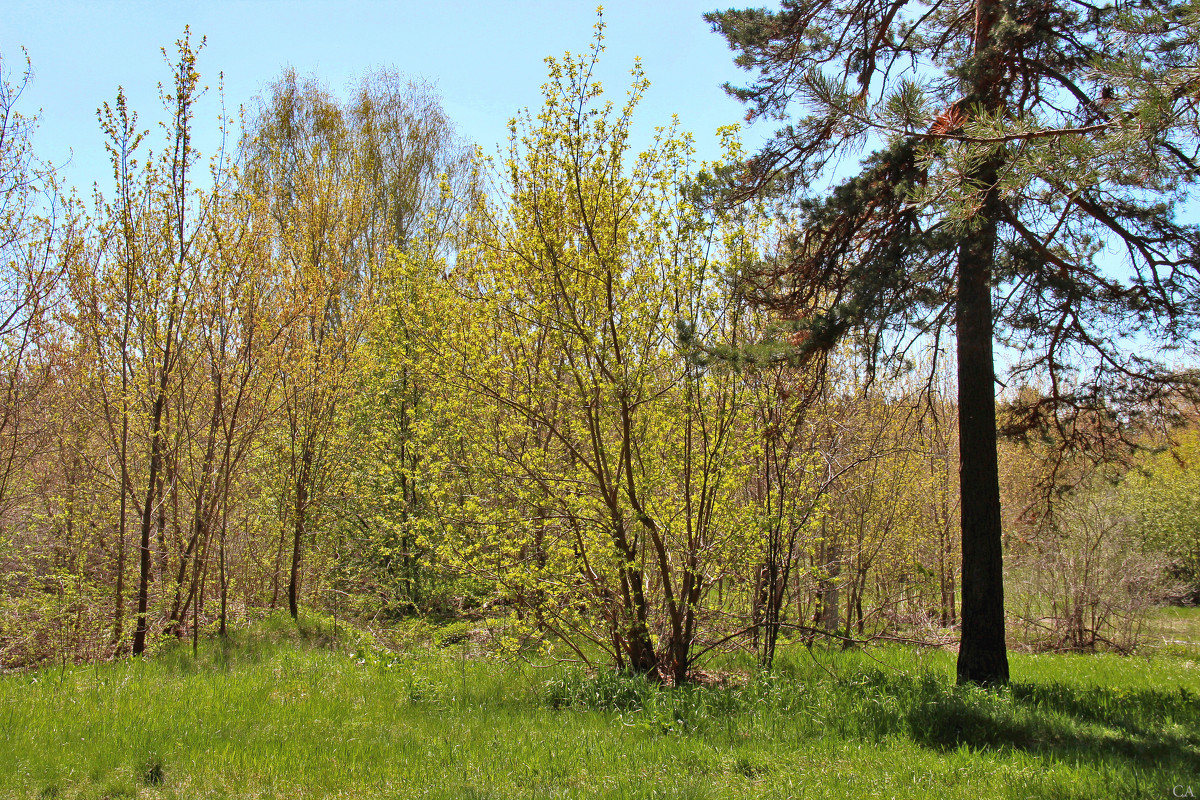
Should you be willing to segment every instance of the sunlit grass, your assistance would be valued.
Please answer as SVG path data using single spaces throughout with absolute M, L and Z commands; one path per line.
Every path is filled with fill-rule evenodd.
M 1026 798 L 1167 797 L 1177 783 L 1200 790 L 1200 674 L 1194 653 L 1167 653 L 1152 657 L 1013 655 L 1014 687 L 1000 693 L 954 689 L 952 653 L 899 648 L 846 651 L 796 648 L 788 651 L 774 675 L 758 675 L 737 658 L 722 666 L 733 676 L 725 686 L 663 690 L 625 676 L 541 669 L 485 658 L 465 658 L 462 646 L 418 647 L 397 656 L 364 650 L 310 626 L 298 633 L 288 619 L 272 619 L 226 641 L 203 641 L 198 661 L 187 647 L 166 648 L 151 659 L 12 675 L 0 679 L 0 797 L 65 798 L 287 797 L 474 797 L 803 797 Z

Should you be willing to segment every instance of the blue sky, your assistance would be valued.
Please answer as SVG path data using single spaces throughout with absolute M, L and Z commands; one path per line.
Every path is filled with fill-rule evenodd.
M 26 47 L 33 64 L 34 79 L 19 107 L 25 113 L 42 112 L 35 145 L 40 156 L 64 167 L 63 179 L 87 194 L 94 180 L 106 189 L 110 179 L 95 110 L 122 86 L 145 128 L 161 119 L 156 83 L 170 79 L 160 48 L 170 51 L 187 23 L 195 38 L 208 37 L 197 67 L 213 90 L 198 115 L 201 149 L 214 149 L 218 73 L 224 72 L 226 102 L 232 108 L 253 98 L 289 64 L 302 74 L 316 74 L 338 92 L 372 66 L 393 66 L 408 75 L 433 81 L 462 135 L 491 151 L 506 135 L 506 121 L 524 106 L 539 106 L 545 56 L 588 48 L 597 14 L 595 2 L 522 0 L 513 2 L 278 2 L 274 0 L 233 0 L 202 2 L 103 2 L 6 0 L 0 23 L 0 54 L 10 81 Z M 712 1 L 626 2 L 605 3 L 606 47 L 599 76 L 614 100 L 623 96 L 634 56 L 640 56 L 651 85 L 637 118 L 643 134 L 677 114 L 684 129 L 694 132 L 701 158 L 717 156 L 715 128 L 740 120 L 745 110 L 719 88 L 723 82 L 743 79 L 724 42 L 702 19 L 703 12 L 728 5 Z M 763 129 L 745 137 L 751 146 L 769 132 Z

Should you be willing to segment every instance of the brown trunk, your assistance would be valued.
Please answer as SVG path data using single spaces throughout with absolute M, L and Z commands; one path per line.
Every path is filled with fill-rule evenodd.
M 157 579 L 159 587 L 160 602 L 165 602 L 165 594 L 168 581 L 167 577 L 169 572 L 169 553 L 166 538 L 167 517 L 166 512 L 166 487 L 167 483 L 164 479 L 164 474 L 170 470 L 169 461 L 161 466 L 158 482 L 157 492 L 159 499 L 159 510 L 156 523 L 159 565 Z
M 627 651 L 629 668 L 636 672 L 649 675 L 656 675 L 657 661 L 649 630 L 647 606 L 644 594 L 644 580 L 641 571 L 634 567 L 630 567 L 625 570 L 624 580 L 628 583 L 631 606 L 632 619 L 627 640 Z
M 176 126 L 174 130 L 174 153 L 171 163 L 171 189 L 175 228 L 175 250 L 172 254 L 172 263 L 178 270 L 168 303 L 162 359 L 158 372 L 151 417 L 151 448 L 149 474 L 141 521 L 138 602 L 138 614 L 132 651 L 135 656 L 144 654 L 147 630 L 148 593 L 151 567 L 150 538 L 156 491 L 161 502 L 166 493 L 159 486 L 163 464 L 163 420 L 167 404 L 167 389 L 173 366 L 178 358 L 176 336 L 181 317 L 180 296 L 188 247 L 184 223 L 187 200 L 187 173 L 190 150 L 190 104 L 195 83 L 187 83 L 193 73 L 188 69 L 186 59 L 182 59 L 178 67 L 181 78 L 177 78 Z M 166 519 L 160 516 L 160 533 Z M 165 514 L 165 506 L 159 512 Z
M 1006 685 L 1009 675 L 1004 628 L 1002 538 L 998 476 L 991 284 L 996 245 L 999 201 L 996 183 L 1003 155 L 997 153 L 977 168 L 970 178 L 985 192 L 977 215 L 981 222 L 959 246 L 956 304 L 962 557 L 961 641 L 957 669 L 959 684 Z M 976 0 L 974 58 L 970 104 L 993 112 L 1003 108 L 1003 63 L 990 34 L 1001 12 L 997 0 Z
M 119 649 L 124 632 L 124 575 L 126 567 L 126 560 L 125 545 L 126 533 L 125 529 L 126 501 L 123 490 L 122 500 L 120 507 L 121 522 L 118 529 L 117 556 L 117 571 L 115 589 L 115 602 L 112 644 Z
M 285 540 L 288 539 L 286 525 L 284 525 L 277 540 L 277 546 L 276 550 L 272 580 L 272 596 L 268 607 L 273 610 L 278 607 L 279 598 L 281 583 L 282 560 Z
M 227 636 L 227 609 L 228 589 L 226 567 L 226 538 L 227 524 L 225 518 L 227 514 L 227 505 L 223 517 L 219 536 L 219 574 L 220 610 L 219 633 L 221 637 Z
M 957 670 L 958 682 L 991 685 L 1006 684 L 1009 676 L 1004 627 L 1002 550 L 992 343 L 991 272 L 997 228 L 993 217 L 960 246 L 957 303 L 957 339 L 962 555 L 962 631 Z M 987 186 L 995 180 L 994 165 L 980 176 Z
M 166 398 L 166 386 L 169 372 L 165 363 L 161 375 L 152 410 L 151 454 L 147 487 L 140 527 L 140 546 L 138 597 L 138 610 L 132 650 L 132 655 L 139 656 L 144 654 L 147 630 L 148 595 L 151 563 L 150 538 L 159 470 L 161 466 L 161 421 Z M 168 339 L 165 361 L 169 364 L 170 354 L 170 340 Z
M 952 541 L 944 524 L 943 526 L 942 541 L 940 556 L 941 622 L 943 627 L 950 627 L 957 624 L 955 601 L 956 590 L 952 560 Z
M 867 568 L 861 566 L 854 596 L 854 615 L 857 621 L 857 631 L 860 635 L 864 634 L 865 625 L 863 607 L 863 598 L 866 589 L 867 575 Z M 849 617 L 852 616 L 848 614 L 848 619 L 847 626 L 849 627 Z
M 298 618 L 299 577 L 302 555 L 302 545 L 305 532 L 309 484 L 314 454 L 312 444 L 306 434 L 301 455 L 301 463 L 296 482 L 296 498 L 294 510 L 295 517 L 294 521 L 291 565 L 288 589 L 289 612 L 293 619 Z
M 119 510 L 117 553 L 117 573 L 116 577 L 113 640 L 114 647 L 120 648 L 124 632 L 124 602 L 125 586 L 127 523 L 127 509 L 129 482 L 127 452 L 129 424 L 127 402 L 128 383 L 127 372 L 127 332 L 122 339 L 122 424 L 120 444 L 121 490 Z M 127 304 L 125 328 L 129 326 L 129 313 Z
M 182 600 L 183 590 L 189 562 L 198 552 L 207 550 L 211 521 L 215 512 L 209 492 L 217 489 L 209 485 L 216 480 L 212 475 L 215 456 L 216 437 L 221 411 L 221 407 L 218 388 L 218 396 L 211 419 L 207 437 L 205 455 L 201 469 L 201 475 L 194 504 L 193 531 L 185 551 L 180 560 L 175 596 L 170 618 L 176 637 L 183 636 L 187 603 Z M 195 589 L 195 574 L 189 592 L 189 602 Z

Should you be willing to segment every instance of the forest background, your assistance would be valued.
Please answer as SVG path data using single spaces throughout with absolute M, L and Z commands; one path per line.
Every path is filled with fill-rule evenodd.
M 252 618 L 271 608 L 314 608 L 378 628 L 411 615 L 434 615 L 501 651 L 633 668 L 679 684 L 721 651 L 746 648 L 769 667 L 780 641 L 898 639 L 951 644 L 959 621 L 958 468 L 952 371 L 928 368 L 938 351 L 915 349 L 908 364 L 871 374 L 853 339 L 834 351 L 822 377 L 787 353 L 790 321 L 747 301 L 735 278 L 778 252 L 790 219 L 767 203 L 728 206 L 707 201 L 705 179 L 754 150 L 726 126 L 702 160 L 683 122 L 637 131 L 648 86 L 639 66 L 602 99 L 593 69 L 617 59 L 599 49 L 551 60 L 542 98 L 509 123 L 510 139 L 493 154 L 470 147 L 430 86 L 385 68 L 362 72 L 343 93 L 297 70 L 284 70 L 237 114 L 228 101 L 217 118 L 200 111 L 218 95 L 200 38 L 186 34 L 162 55 L 160 104 L 132 101 L 116 88 L 99 107 L 97 135 L 110 164 L 92 193 L 67 190 L 67 177 L 34 152 L 36 88 L 13 50 L 4 50 L 4 395 L 2 412 L 0 658 L 6 666 L 117 657 Z M 1130 448 L 1101 463 L 1074 457 L 1054 435 L 1004 443 L 1000 454 L 1013 643 L 1033 648 L 1134 650 L 1154 605 L 1195 600 L 1199 563 L 1195 410 L 1180 398 L 1122 422 Z M 1043 389 L 1035 383 L 1009 389 L 1008 401 Z M 783 348 L 744 358 L 766 341 Z

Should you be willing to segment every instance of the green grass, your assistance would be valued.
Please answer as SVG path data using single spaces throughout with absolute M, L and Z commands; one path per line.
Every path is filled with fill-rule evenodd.
M 1160 649 L 1200 649 L 1200 609 L 1193 607 L 1171 607 L 1159 609 L 1149 623 L 1146 638 L 1150 646 Z
M 0 678 L 0 797 L 45 798 L 374 798 L 770 797 L 1027 798 L 1170 797 L 1174 785 L 1200 787 L 1200 653 L 1175 649 L 1152 657 L 1013 655 L 1014 687 L 1001 693 L 952 687 L 953 654 L 900 648 L 789 652 L 775 675 L 752 675 L 748 663 L 732 661 L 724 667 L 751 677 L 722 686 L 661 690 L 629 677 L 508 664 L 485 658 L 463 659 L 463 645 L 417 647 L 397 656 L 331 643 L 323 633 L 274 618 L 226 641 L 205 641 L 195 662 L 188 647 L 166 648 L 151 659 L 11 675 Z

